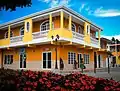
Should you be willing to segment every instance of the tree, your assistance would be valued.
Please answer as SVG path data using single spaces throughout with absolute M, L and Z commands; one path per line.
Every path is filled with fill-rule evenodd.
M 116 38 L 112 37 L 112 44 L 115 44 L 115 39 Z
M 30 7 L 32 3 L 31 0 L 0 0 L 0 10 L 4 10 L 9 11 L 7 10 L 14 11 L 16 10 L 16 7 L 22 7 L 20 8 L 26 7 Z

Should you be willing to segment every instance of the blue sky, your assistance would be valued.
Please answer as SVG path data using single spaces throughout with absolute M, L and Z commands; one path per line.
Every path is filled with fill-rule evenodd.
M 120 39 L 120 0 L 32 0 L 32 5 L 31 7 L 23 8 L 17 8 L 16 11 L 11 12 L 9 11 L 0 11 L 0 24 L 4 23 L 11 20 L 24 16 L 35 12 L 60 5 L 65 5 L 65 6 L 70 8 L 76 11 L 93 22 L 99 26 L 103 28 L 103 32 L 101 33 L 104 37 L 111 38 L 113 36 Z

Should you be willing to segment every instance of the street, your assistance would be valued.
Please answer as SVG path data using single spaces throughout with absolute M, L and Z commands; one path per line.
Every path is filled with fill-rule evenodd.
M 108 73 L 107 68 L 104 68 L 100 70 L 97 70 L 95 74 L 93 71 L 89 72 L 84 72 L 84 74 L 86 74 L 90 76 L 100 77 L 103 78 L 108 79 L 112 78 L 117 81 L 120 81 L 120 67 L 115 67 L 117 68 L 110 68 L 110 73 Z

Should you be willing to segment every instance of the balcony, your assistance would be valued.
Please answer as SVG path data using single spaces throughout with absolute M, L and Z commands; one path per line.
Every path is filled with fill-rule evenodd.
M 77 32 L 72 31 L 73 35 L 73 42 L 76 42 L 80 44 L 84 44 L 84 35 Z
M 21 43 L 23 40 L 23 35 L 19 36 L 13 37 L 10 38 L 10 43 L 12 44 L 16 43 L 15 44 Z
M 100 48 L 99 47 L 99 41 L 96 39 L 92 37 L 90 37 L 91 42 L 91 46 L 94 47 Z
M 48 31 L 43 31 L 41 32 L 36 32 L 32 33 L 33 39 L 34 41 L 34 39 L 38 39 L 47 37 Z

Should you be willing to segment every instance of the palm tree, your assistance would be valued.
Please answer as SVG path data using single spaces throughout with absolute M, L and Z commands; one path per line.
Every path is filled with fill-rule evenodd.
M 15 11 L 16 9 L 16 7 L 22 7 L 20 8 L 27 7 L 31 6 L 32 2 L 31 4 L 31 0 L 0 0 L 0 10 L 4 10 L 9 11 L 7 10 Z
M 115 39 L 116 38 L 112 37 L 112 44 L 115 44 Z

